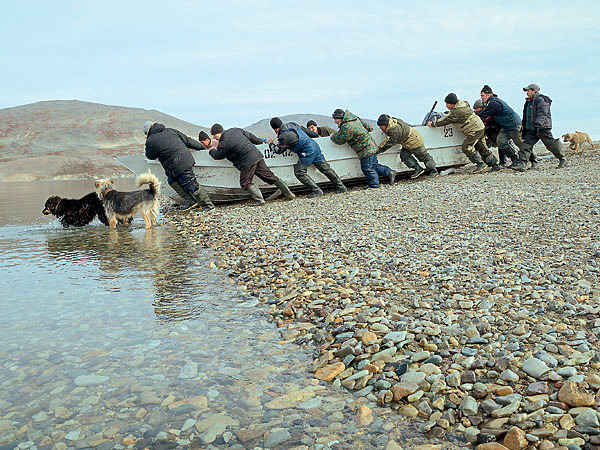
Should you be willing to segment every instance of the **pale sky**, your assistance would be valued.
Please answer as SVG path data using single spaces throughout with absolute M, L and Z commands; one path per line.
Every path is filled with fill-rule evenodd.
M 584 131 L 599 140 L 600 58 L 600 1 L 517 1 L 489 2 L 383 1 L 379 2 L 267 1 L 86 1 L 21 1 L 5 0 L 0 20 L 3 62 L 0 74 L 0 109 L 44 100 L 73 99 L 123 106 L 155 109 L 199 125 L 245 126 L 267 117 L 297 113 L 329 114 L 339 106 L 366 118 L 376 119 L 383 112 L 418 124 L 436 99 L 439 103 L 437 110 L 444 111 L 443 99 L 450 91 L 473 104 L 484 84 L 488 84 L 521 115 L 524 96 L 521 88 L 532 82 L 540 84 L 542 93 L 551 97 L 555 136 L 570 131 Z

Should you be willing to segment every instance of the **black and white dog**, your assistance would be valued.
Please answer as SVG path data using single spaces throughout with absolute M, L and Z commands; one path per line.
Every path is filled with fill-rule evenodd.
M 104 207 L 108 221 L 108 225 L 112 228 L 116 227 L 117 221 L 130 222 L 135 213 L 139 211 L 146 224 L 145 228 L 149 228 L 156 223 L 159 212 L 159 207 L 160 183 L 156 177 L 151 172 L 138 176 L 137 183 L 138 187 L 148 183 L 149 189 L 138 190 L 129 192 L 121 192 L 114 190 L 114 182 L 109 179 L 100 180 L 95 182 L 97 196 L 101 201 Z

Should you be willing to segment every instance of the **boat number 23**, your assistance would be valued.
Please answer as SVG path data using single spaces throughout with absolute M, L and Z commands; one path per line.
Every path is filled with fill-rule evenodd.
M 452 137 L 453 135 L 453 128 L 445 127 L 443 129 L 443 133 L 444 137 Z

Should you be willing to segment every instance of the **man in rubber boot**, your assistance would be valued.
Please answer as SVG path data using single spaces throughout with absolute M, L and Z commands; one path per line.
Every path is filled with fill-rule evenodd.
M 240 186 L 249 193 L 257 205 L 263 205 L 265 201 L 259 188 L 253 182 L 254 176 L 269 184 L 274 185 L 290 200 L 295 197 L 286 184 L 271 172 L 265 162 L 262 153 L 255 147 L 264 141 L 248 131 L 238 128 L 231 128 L 225 131 L 220 124 L 214 124 L 210 130 L 212 137 L 218 141 L 218 147 L 209 151 L 210 156 L 217 160 L 228 159 L 240 172 Z
M 300 128 L 288 128 L 284 130 L 280 130 L 277 145 L 270 144 L 276 153 L 282 153 L 287 149 L 297 154 L 299 158 L 294 165 L 294 173 L 298 180 L 310 190 L 308 197 L 313 198 L 322 195 L 322 191 L 307 172 L 308 168 L 312 165 L 330 180 L 334 186 L 336 193 L 342 193 L 347 191 L 339 176 L 330 166 L 325 159 L 318 144 L 312 139 Z
M 435 162 L 431 155 L 425 150 L 423 136 L 415 129 L 402 120 L 382 113 L 377 120 L 377 124 L 387 137 L 381 143 L 378 148 L 378 153 L 383 153 L 393 146 L 399 144 L 403 147 L 400 152 L 400 158 L 405 165 L 414 170 L 410 177 L 415 179 L 422 175 L 425 171 L 419 164 L 417 160 L 423 162 L 428 171 L 428 177 L 433 178 L 437 177 L 438 173 Z
M 377 146 L 370 133 L 372 127 L 366 122 L 347 110 L 338 109 L 333 112 L 332 117 L 338 126 L 338 131 L 329 137 L 335 144 L 342 145 L 346 143 L 356 152 L 359 158 L 361 169 L 367 180 L 369 188 L 380 188 L 380 183 L 379 176 L 388 177 L 390 184 L 394 182 L 396 176 L 396 172 L 387 166 L 379 164 L 377 158 Z
M 494 171 L 501 170 L 498 161 L 488 148 L 485 142 L 485 128 L 483 123 L 466 101 L 459 100 L 454 93 L 450 93 L 445 98 L 446 106 L 451 112 L 433 122 L 428 121 L 426 126 L 433 127 L 439 127 L 450 124 L 456 123 L 465 136 L 462 146 L 462 151 L 476 166 L 473 173 L 479 173 L 484 171 L 487 165 Z
M 200 186 L 193 171 L 194 159 L 189 149 L 201 150 L 205 148 L 201 143 L 172 128 L 166 128 L 163 124 L 147 121 L 143 126 L 143 132 L 147 136 L 145 146 L 145 156 L 151 160 L 159 160 L 167 176 L 169 184 L 187 203 L 183 209 L 188 209 L 198 205 L 207 211 L 215 208 L 204 188 Z
M 500 128 L 494 121 L 490 121 L 484 124 L 485 128 L 486 144 L 489 148 L 498 147 L 497 140 L 497 136 Z M 513 164 L 519 160 L 519 149 L 511 139 L 509 142 L 512 152 L 508 155 L 499 150 L 499 164 L 504 167 L 506 167 L 506 162 L 509 157 Z M 484 105 L 481 99 L 477 99 L 473 105 L 473 110 L 477 113 L 482 112 Z M 531 163 L 531 169 L 534 169 L 538 167 L 538 160 L 532 148 L 530 159 Z
M 527 95 L 524 105 L 522 123 L 523 144 L 519 153 L 519 162 L 512 169 L 522 172 L 526 170 L 526 164 L 530 159 L 530 155 L 533 151 L 534 146 L 540 139 L 544 145 L 559 161 L 557 168 L 561 168 L 566 166 L 565 152 L 562 142 L 558 139 L 554 138 L 551 131 L 552 125 L 551 113 L 550 108 L 552 101 L 548 96 L 541 94 L 539 85 L 533 83 L 522 89 Z
M 508 156 L 514 165 L 518 160 L 518 153 L 511 144 L 511 141 L 520 149 L 523 143 L 521 136 L 521 119 L 517 113 L 504 101 L 495 94 L 489 85 L 484 85 L 480 93 L 484 108 L 476 114 L 482 119 L 484 124 L 496 124 L 499 129 L 495 140 L 497 144 L 500 161 L 500 165 Z
M 315 133 L 320 137 L 328 137 L 335 133 L 335 131 L 333 128 L 326 126 L 318 126 L 315 120 L 309 120 L 306 124 L 307 128 Z

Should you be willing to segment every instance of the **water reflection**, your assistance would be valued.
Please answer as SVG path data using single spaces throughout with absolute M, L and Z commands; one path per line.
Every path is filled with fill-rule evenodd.
M 125 278 L 135 283 L 147 278 L 152 284 L 153 288 L 152 304 L 157 318 L 161 320 L 181 320 L 198 317 L 206 306 L 205 302 L 198 302 L 196 298 L 200 289 L 205 287 L 198 281 L 198 256 L 178 233 L 169 227 L 162 226 L 148 229 L 125 228 L 109 229 L 97 227 L 86 227 L 72 231 L 48 234 L 47 245 L 49 256 L 56 260 L 75 264 L 84 260 L 97 262 L 101 272 L 100 279 Z M 115 293 L 121 293 L 122 286 L 115 289 Z

